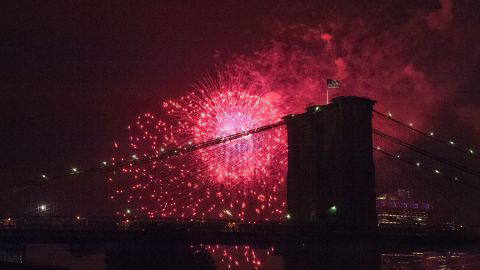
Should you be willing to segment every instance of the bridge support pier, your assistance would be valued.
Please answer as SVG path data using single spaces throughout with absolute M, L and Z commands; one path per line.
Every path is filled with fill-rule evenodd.
M 332 103 L 321 106 L 312 106 L 307 108 L 305 113 L 296 115 L 289 115 L 284 118 L 287 126 L 288 136 L 287 210 L 293 223 L 333 226 L 336 230 L 364 231 L 372 231 L 376 229 L 377 219 L 375 200 L 375 178 L 372 147 L 372 112 L 375 101 L 365 98 L 349 96 L 343 96 L 332 99 Z

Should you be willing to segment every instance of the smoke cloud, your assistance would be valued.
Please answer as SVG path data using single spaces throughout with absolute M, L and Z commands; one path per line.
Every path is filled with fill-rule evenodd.
M 255 43 L 251 52 L 233 56 L 226 66 L 233 73 L 249 76 L 258 90 L 289 113 L 302 113 L 305 107 L 312 104 L 324 104 L 326 99 L 326 78 L 342 80 L 342 88 L 329 90 L 330 97 L 341 95 L 355 95 L 367 97 L 377 100 L 376 110 L 393 113 L 395 117 L 405 122 L 412 122 L 418 129 L 441 131 L 445 137 L 454 136 L 463 142 L 478 145 L 480 130 L 477 123 L 480 114 L 478 86 L 480 82 L 478 75 L 480 71 L 480 23 L 471 8 L 471 2 L 453 2 L 449 0 L 441 0 L 425 7 L 393 6 L 378 7 L 367 16 L 359 15 L 353 16 L 348 12 L 337 12 L 335 17 L 314 16 L 307 22 L 284 22 L 279 18 L 269 18 L 266 28 L 270 30 L 270 38 L 259 45 Z M 399 171 L 389 170 L 389 174 L 379 171 L 380 181 L 387 182 L 405 178 L 405 174 L 393 175 Z M 414 143 L 416 139 L 411 135 L 399 134 L 387 123 L 376 123 L 383 129 Z M 403 14 L 392 19 L 386 19 L 391 13 Z M 383 158 L 378 158 L 378 164 L 383 164 Z M 398 182 L 398 187 L 406 183 Z

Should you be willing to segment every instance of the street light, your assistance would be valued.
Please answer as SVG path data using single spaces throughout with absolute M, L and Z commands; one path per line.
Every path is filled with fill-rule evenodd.
M 48 208 L 46 204 L 44 203 L 41 204 L 37 206 L 37 211 L 40 213 L 46 213 L 48 210 Z

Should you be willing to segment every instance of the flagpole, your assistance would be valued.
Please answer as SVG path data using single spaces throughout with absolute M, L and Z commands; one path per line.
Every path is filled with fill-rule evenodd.
M 333 89 L 340 88 L 340 82 L 339 80 L 327 79 L 326 90 L 326 103 L 328 106 L 329 102 L 329 94 L 328 89 L 331 88 L 335 88 Z

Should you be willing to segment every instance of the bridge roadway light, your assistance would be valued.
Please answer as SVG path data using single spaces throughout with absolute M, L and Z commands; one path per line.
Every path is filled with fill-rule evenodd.
M 78 168 L 72 167 L 74 168 L 71 168 L 72 173 L 77 173 L 78 172 Z
M 47 179 L 47 176 L 44 174 L 42 174 L 41 177 L 43 179 Z

